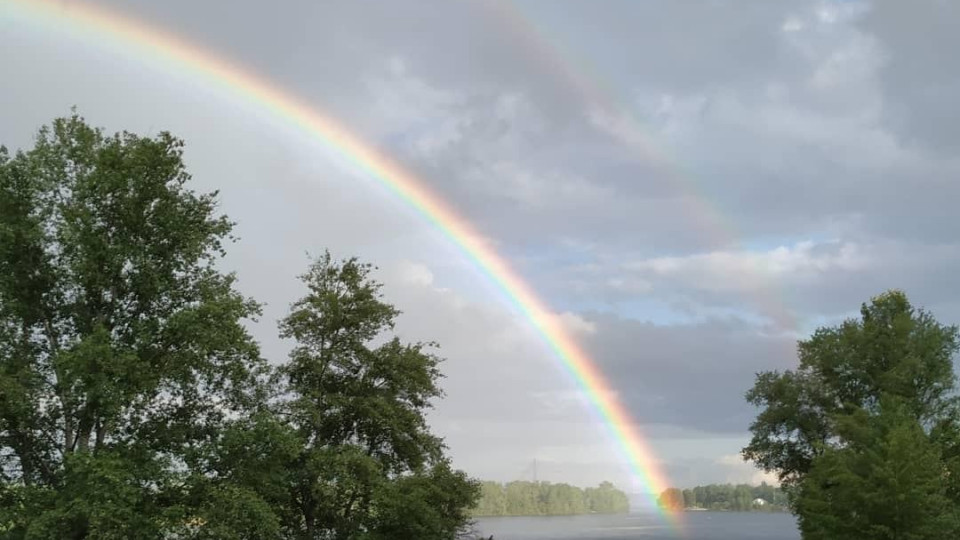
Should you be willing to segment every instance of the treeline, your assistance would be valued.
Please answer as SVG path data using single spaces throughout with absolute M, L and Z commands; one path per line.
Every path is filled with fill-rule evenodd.
M 629 501 L 627 495 L 608 482 L 604 482 L 595 488 L 581 488 L 562 483 L 515 481 L 504 484 L 488 481 L 482 483 L 480 502 L 473 512 L 474 516 L 533 516 L 572 515 L 592 513 L 602 513 L 606 514 L 625 513 L 629 511 Z
M 744 484 L 711 484 L 682 490 L 675 488 L 670 488 L 660 494 L 658 501 L 661 507 L 673 510 L 691 509 L 696 510 L 729 511 L 786 511 L 788 506 L 787 495 L 777 487 L 764 483 L 758 486 Z

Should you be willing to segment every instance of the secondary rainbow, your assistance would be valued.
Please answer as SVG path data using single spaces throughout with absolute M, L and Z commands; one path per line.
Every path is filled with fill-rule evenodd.
M 640 481 L 650 493 L 659 493 L 669 485 L 630 415 L 611 393 L 602 373 L 529 287 L 465 220 L 456 214 L 422 182 L 407 172 L 396 162 L 362 141 L 333 119 L 321 113 L 313 106 L 252 73 L 176 36 L 114 12 L 79 2 L 59 3 L 48 0 L 4 0 L 0 5 L 0 15 L 38 26 L 45 31 L 58 30 L 95 42 L 117 43 L 137 50 L 125 49 L 122 54 L 133 54 L 140 62 L 146 57 L 156 62 L 169 63 L 177 70 L 187 70 L 194 76 L 216 85 L 290 123 L 337 152 L 340 156 L 373 178 L 420 214 L 464 252 L 480 270 L 502 290 L 505 296 L 533 325 L 556 356 L 587 394 Z
M 554 37 L 542 20 L 531 13 L 531 8 L 515 0 L 490 0 L 480 3 L 499 24 L 519 41 L 519 49 L 533 56 L 536 64 L 548 70 L 562 87 L 568 87 L 599 120 L 614 124 L 609 127 L 645 164 L 670 181 L 685 202 L 685 214 L 718 249 L 742 249 L 740 240 L 743 236 L 737 230 L 734 223 L 698 184 L 699 176 L 688 169 L 685 163 L 675 155 L 651 133 L 656 131 L 643 125 L 629 106 L 625 106 L 612 85 L 589 60 Z M 746 293 L 761 313 L 785 329 L 799 331 L 799 321 L 784 299 L 786 292 L 778 287 L 778 283 L 758 273 L 755 278 L 761 286 Z M 788 354 L 794 354 L 791 347 Z

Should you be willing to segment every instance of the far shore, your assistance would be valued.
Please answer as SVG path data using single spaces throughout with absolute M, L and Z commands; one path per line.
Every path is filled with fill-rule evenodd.
M 739 513 L 787 513 L 787 509 L 765 509 L 743 510 L 715 509 L 696 507 L 685 508 L 681 511 L 688 512 L 705 512 L 726 513 L 730 513 L 734 512 Z

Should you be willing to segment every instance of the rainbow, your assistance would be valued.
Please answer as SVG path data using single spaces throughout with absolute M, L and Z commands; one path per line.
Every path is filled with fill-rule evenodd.
M 505 297 L 535 328 L 556 357 L 587 395 L 621 451 L 628 460 L 637 478 L 650 494 L 659 494 L 669 485 L 652 452 L 626 409 L 609 390 L 609 385 L 596 365 L 562 327 L 559 321 L 533 291 L 483 239 L 472 227 L 420 181 L 395 162 L 358 138 L 335 120 L 321 113 L 313 106 L 252 73 L 176 36 L 114 12 L 79 2 L 60 3 L 50 0 L 4 0 L 0 5 L 0 17 L 11 17 L 46 30 L 60 30 L 93 42 L 109 41 L 121 44 L 139 59 L 146 58 L 165 63 L 223 89 L 296 127 L 372 178 L 417 212 L 463 252 L 503 293 Z M 676 515 L 667 515 L 677 527 Z

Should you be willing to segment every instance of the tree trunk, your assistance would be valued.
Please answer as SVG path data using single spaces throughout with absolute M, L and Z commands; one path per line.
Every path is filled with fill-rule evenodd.
M 72 423 L 70 419 L 71 417 L 65 411 L 64 420 L 64 452 L 67 453 L 72 451 L 74 447 L 75 441 L 75 434 L 72 428 Z
M 87 407 L 86 406 L 81 414 L 78 426 L 76 442 L 76 452 L 84 452 L 88 451 L 89 447 L 91 433 L 93 429 L 93 423 Z
M 94 450 L 99 450 L 103 446 L 107 433 L 108 429 L 105 421 L 99 418 L 98 417 L 96 424 L 96 431 L 95 429 L 96 436 Z
M 314 540 L 316 537 L 316 520 L 312 498 L 309 493 L 309 488 L 308 486 L 302 494 L 302 500 L 301 507 L 303 514 L 305 526 L 305 531 L 304 540 Z

